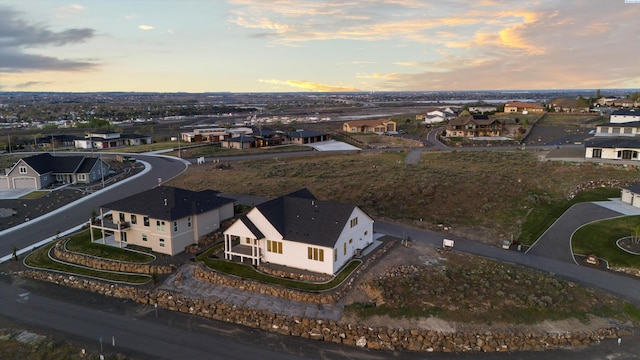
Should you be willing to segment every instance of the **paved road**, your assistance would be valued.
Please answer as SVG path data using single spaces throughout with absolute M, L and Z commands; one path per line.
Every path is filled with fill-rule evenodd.
M 91 215 L 92 210 L 98 211 L 99 206 L 140 192 L 156 186 L 160 177 L 164 181 L 171 179 L 186 170 L 188 164 L 183 160 L 171 157 L 136 155 L 136 158 L 150 165 L 142 175 L 117 183 L 46 215 L 7 230 L 0 232 L 0 258 L 11 254 L 14 245 L 19 249 L 28 249 L 40 241 L 55 235 L 56 229 L 63 230 L 70 229 L 87 221 Z
M 588 202 L 586 203 L 579 203 L 572 206 L 546 230 L 540 238 L 528 249 L 527 254 L 541 256 L 546 258 L 576 264 L 571 247 L 571 238 L 575 230 L 584 225 L 597 220 L 616 217 L 623 215 L 618 212 L 603 207 L 593 203 Z
M 374 231 L 399 237 L 408 236 L 414 241 L 421 241 L 436 246 L 441 246 L 445 237 L 455 241 L 455 249 L 459 251 L 474 254 L 501 261 L 518 264 L 553 274 L 569 280 L 604 290 L 617 295 L 628 301 L 640 306 L 640 280 L 633 278 L 595 269 L 580 266 L 576 264 L 554 259 L 502 249 L 497 247 L 471 240 L 418 229 L 403 225 L 378 221 L 374 223 Z

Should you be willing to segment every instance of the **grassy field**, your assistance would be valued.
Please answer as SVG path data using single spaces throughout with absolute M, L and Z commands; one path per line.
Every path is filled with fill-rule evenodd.
M 640 255 L 634 255 L 626 252 L 617 247 L 616 240 L 633 235 L 633 228 L 640 225 L 640 216 L 628 216 L 619 218 L 604 220 L 586 225 L 576 231 L 572 239 L 572 246 L 574 253 L 586 255 L 593 254 L 608 261 L 610 266 L 640 268 Z
M 206 145 L 182 149 L 182 157 L 187 157 L 191 158 L 204 156 L 205 157 L 219 157 L 239 155 L 261 154 L 268 153 L 288 152 L 299 151 L 312 151 L 312 147 L 297 145 L 289 145 L 258 148 L 253 148 L 241 150 L 237 149 L 223 149 L 217 144 L 212 145 Z M 176 151 L 166 153 L 166 155 L 174 156 L 178 157 L 178 152 Z
M 595 119 L 601 117 L 597 114 L 593 113 L 577 113 L 573 114 L 569 113 L 547 113 L 538 123 L 539 125 L 560 126 L 579 126 L 587 121 Z
M 640 323 L 640 309 L 604 293 L 568 282 L 540 272 L 519 266 L 496 262 L 483 258 L 451 252 L 443 254 L 447 259 L 445 266 L 439 264 L 398 269 L 401 275 L 395 277 L 393 268 L 383 275 L 369 281 L 367 285 L 380 294 L 382 298 L 373 303 L 357 303 L 348 306 L 346 310 L 364 318 L 375 315 L 387 315 L 393 318 L 422 318 L 430 316 L 437 316 L 446 320 L 476 323 L 506 322 L 513 324 L 531 324 L 549 320 L 559 320 L 575 318 L 587 323 L 589 314 L 602 317 L 610 317 Z
M 306 186 L 320 199 L 356 204 L 377 220 L 389 219 L 435 230 L 439 229 L 438 224 L 451 225 L 454 231 L 471 238 L 499 244 L 501 240 L 513 237 L 527 243 L 536 238 L 535 234 L 545 229 L 556 215 L 546 217 L 547 206 L 564 206 L 576 187 L 598 187 L 602 183 L 624 183 L 637 182 L 640 177 L 640 168 L 590 164 L 578 165 L 538 161 L 536 152 L 515 150 L 506 152 L 492 151 L 480 151 L 426 152 L 418 165 L 404 165 L 405 150 L 380 154 L 318 154 L 312 157 L 304 157 L 234 162 L 230 170 L 218 171 L 210 164 L 190 168 L 184 173 L 167 184 L 194 190 L 210 189 L 273 198 Z M 615 189 L 605 195 L 621 196 L 619 190 Z

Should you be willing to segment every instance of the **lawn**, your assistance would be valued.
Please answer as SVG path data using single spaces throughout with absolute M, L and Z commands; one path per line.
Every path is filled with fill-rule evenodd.
M 44 196 L 48 195 L 51 192 L 45 191 L 33 191 L 21 197 L 20 199 L 37 199 Z
M 339 285 L 361 264 L 361 260 L 353 260 L 344 267 L 329 283 L 312 283 L 271 276 L 257 271 L 251 266 L 232 262 L 225 260 L 209 258 L 209 254 L 217 249 L 220 245 L 215 247 L 197 257 L 197 261 L 203 261 L 207 267 L 220 272 L 248 279 L 259 281 L 265 283 L 278 285 L 297 290 L 316 292 L 329 290 Z
M 617 267 L 628 267 L 640 269 L 640 255 L 633 255 L 622 250 L 616 246 L 616 241 L 621 238 L 631 236 L 633 232 L 633 228 L 640 225 L 640 216 L 628 216 L 618 218 L 603 220 L 593 223 L 584 226 L 575 232 L 572 241 L 572 248 L 574 253 L 586 255 L 593 254 L 608 261 L 610 266 Z
M 621 192 L 619 188 L 597 188 L 580 193 L 570 200 L 561 200 L 542 203 L 535 207 L 528 215 L 525 222 L 523 223 L 521 233 L 518 240 L 521 244 L 528 245 L 532 244 L 566 211 L 575 204 L 583 202 L 601 201 L 605 201 L 611 198 L 620 197 Z
M 138 263 L 148 263 L 154 260 L 156 258 L 151 255 L 110 246 L 97 243 L 93 243 L 92 244 L 88 230 L 77 234 L 72 235 L 66 245 L 67 249 L 71 251 L 108 259 L 119 261 Z M 97 238 L 101 236 L 100 232 L 96 230 L 93 235 Z
M 55 244 L 55 242 L 53 242 L 36 250 L 27 256 L 24 261 L 27 266 L 45 270 L 52 270 L 72 274 L 102 279 L 109 281 L 120 282 L 135 284 L 142 284 L 151 280 L 151 276 L 115 273 L 85 268 L 64 263 L 60 263 L 52 260 L 48 255 L 50 250 Z

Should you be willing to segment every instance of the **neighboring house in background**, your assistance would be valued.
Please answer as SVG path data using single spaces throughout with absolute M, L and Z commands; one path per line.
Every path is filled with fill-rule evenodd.
M 581 104 L 579 100 L 575 99 L 559 98 L 554 100 L 550 103 L 550 107 L 553 111 L 558 112 L 589 112 L 589 108 L 588 104 Z
M 229 134 L 226 128 L 214 127 L 216 128 L 205 128 L 195 129 L 191 132 L 187 132 L 181 133 L 181 140 L 187 142 L 219 142 L 229 137 Z
M 235 137 L 225 139 L 220 142 L 221 148 L 232 149 L 241 149 L 239 150 L 253 148 L 257 146 L 255 146 L 256 138 L 251 135 L 243 135 Z
M 492 113 L 497 111 L 497 106 L 494 106 L 485 105 L 481 106 L 469 106 L 467 110 L 471 113 L 481 113 L 479 114 L 486 113 Z
M 636 106 L 636 102 L 633 101 L 633 100 L 625 98 L 621 98 L 619 99 L 615 99 L 613 103 L 613 106 L 617 107 L 621 107 L 630 108 Z
M 502 134 L 503 124 L 500 120 L 495 119 L 491 119 L 486 115 L 475 115 L 471 116 L 463 116 L 450 120 L 446 126 L 445 137 L 463 137 L 467 138 L 480 137 L 497 137 Z
M 517 101 L 513 102 L 505 103 L 504 110 L 505 113 L 544 113 L 544 107 L 536 103 L 520 102 Z
M 615 123 L 610 123 L 600 124 L 596 126 L 596 130 L 595 137 L 603 137 L 607 136 L 612 137 L 631 137 L 640 136 L 640 121 L 635 121 L 631 122 Z
M 75 145 L 74 141 L 83 138 L 73 135 L 58 134 L 56 135 L 44 136 L 36 139 L 36 144 L 40 147 L 48 148 L 53 149 L 64 147 L 74 147 Z
M 207 190 L 196 192 L 179 188 L 163 186 L 159 186 L 152 189 L 104 205 L 100 207 L 101 220 L 91 225 L 91 229 L 99 230 L 102 235 L 101 239 L 103 243 L 114 241 L 122 247 L 130 244 L 149 248 L 156 252 L 173 256 L 184 251 L 187 246 L 198 243 L 201 237 L 219 229 L 221 222 L 234 216 L 234 200 L 218 196 L 218 192 L 211 190 Z M 111 210 L 112 220 L 108 221 L 104 216 L 105 210 Z M 96 241 L 91 230 L 92 242 Z
M 343 125 L 343 131 L 350 133 L 376 133 L 380 134 L 386 132 L 397 132 L 397 126 L 396 122 L 391 120 L 385 119 L 377 119 L 375 120 L 356 120 L 345 122 Z
M 0 189 L 41 189 L 56 183 L 65 184 L 88 184 L 99 180 L 108 175 L 109 170 L 109 166 L 98 158 L 81 156 L 53 156 L 48 153 L 40 154 L 20 159 L 10 168 L 5 170 L 4 175 L 0 175 Z
M 320 201 L 306 188 L 266 202 L 255 207 L 235 222 L 224 232 L 225 258 L 231 260 L 235 257 L 249 260 L 255 265 L 270 263 L 321 273 L 334 275 L 346 264 L 363 249 L 373 243 L 373 220 L 357 206 L 329 201 Z
M 635 185 L 622 188 L 621 197 L 622 202 L 632 205 L 632 206 L 640 208 L 640 185 Z
M 445 119 L 448 119 L 456 117 L 456 112 L 450 108 L 446 108 L 442 110 L 437 110 L 431 111 L 427 113 L 427 117 L 434 117 L 436 116 L 441 117 Z
M 82 139 L 78 139 L 74 141 L 75 148 L 88 149 L 103 149 L 127 146 L 135 146 L 152 143 L 151 137 L 146 135 L 128 134 L 123 134 L 115 132 L 106 132 L 102 133 L 90 133 Z
M 585 158 L 588 159 L 630 160 L 635 161 L 640 160 L 638 155 L 640 152 L 640 138 L 613 138 L 611 139 L 601 139 L 585 142 Z
M 626 123 L 640 121 L 640 109 L 635 108 L 633 109 L 623 109 L 617 110 L 612 112 L 610 118 L 610 123 Z
M 303 145 L 313 143 L 326 141 L 330 140 L 330 136 L 323 132 L 314 131 L 310 130 L 297 130 L 285 134 L 285 141 L 286 143 Z

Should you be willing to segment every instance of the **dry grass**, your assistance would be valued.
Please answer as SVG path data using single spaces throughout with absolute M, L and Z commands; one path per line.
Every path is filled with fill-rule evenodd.
M 451 225 L 454 231 L 464 231 L 465 236 L 496 243 L 512 234 L 517 238 L 521 226 L 530 210 L 539 204 L 567 199 L 577 186 L 606 183 L 626 183 L 638 180 L 640 169 L 616 166 L 576 165 L 537 161 L 535 153 L 521 151 L 503 152 L 494 151 L 425 153 L 418 165 L 407 165 L 403 163 L 406 152 L 377 154 L 325 155 L 267 160 L 234 162 L 230 170 L 215 170 L 212 165 L 192 166 L 181 176 L 169 182 L 170 185 L 196 190 L 209 189 L 266 197 L 276 197 L 306 186 L 320 199 L 357 204 L 377 220 L 390 219 L 436 230 L 440 223 Z

